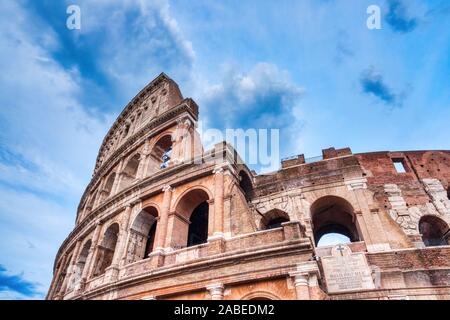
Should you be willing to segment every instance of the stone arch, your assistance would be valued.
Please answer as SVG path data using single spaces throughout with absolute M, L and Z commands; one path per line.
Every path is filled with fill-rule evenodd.
M 86 210 L 89 211 L 93 209 L 94 208 L 97 196 L 97 191 L 99 190 L 95 189 L 91 194 L 91 196 L 88 201 L 86 205 Z
M 155 138 L 155 142 L 150 149 L 149 162 L 148 160 L 147 171 L 150 175 L 162 169 L 167 168 L 170 164 L 172 148 L 173 148 L 173 140 L 171 132 L 165 132 L 156 139 Z
M 248 174 L 248 173 L 243 170 L 242 169 L 239 173 L 239 186 L 244 195 L 246 200 L 249 201 L 253 198 L 254 195 L 253 186 L 252 180 Z
M 137 178 L 138 170 L 141 159 L 141 157 L 140 153 L 135 153 L 134 155 L 130 156 L 126 164 L 121 173 L 121 183 L 120 189 L 124 189 L 131 185 Z
M 348 238 L 348 242 L 356 242 L 361 240 L 362 238 L 356 219 L 356 215 L 352 205 L 345 198 L 334 196 L 325 196 L 318 199 L 312 204 L 310 208 L 313 232 L 313 235 L 316 246 L 318 245 L 321 238 L 326 235 L 340 235 Z
M 140 211 L 131 224 L 128 241 L 126 263 L 132 263 L 147 258 L 149 254 L 153 251 L 158 217 L 159 217 L 159 212 L 157 208 L 153 206 L 147 206 Z
M 290 220 L 289 216 L 286 212 L 279 209 L 272 209 L 264 214 L 261 220 L 260 225 L 260 229 L 272 229 L 280 227 L 282 223 L 291 221 Z
M 70 287 L 70 289 L 76 288 L 79 283 L 80 283 L 83 272 L 88 258 L 89 252 L 91 249 L 92 244 L 92 240 L 88 238 L 81 247 L 80 253 L 79 254 L 75 263 L 75 267 L 73 272 Z
M 106 270 L 112 263 L 117 244 L 119 231 L 120 229 L 119 224 L 115 222 L 110 225 L 106 230 L 103 236 L 103 239 L 98 247 L 96 260 L 95 267 L 93 275 L 95 277 L 104 274 Z
M 111 195 L 114 184 L 116 177 L 116 172 L 111 172 L 113 173 L 110 173 L 106 180 L 103 190 L 104 195 L 103 197 L 104 199 L 108 198 Z
M 281 300 L 279 297 L 274 294 L 270 292 L 264 291 L 255 291 L 250 293 L 249 293 L 240 298 L 242 299 L 240 300 Z
M 418 228 L 423 242 L 426 247 L 435 246 L 450 245 L 450 231 L 449 224 L 439 217 L 435 215 L 425 215 L 420 218 L 418 225 Z
M 172 233 L 171 246 L 177 248 L 196 245 L 207 242 L 210 205 L 211 194 L 204 187 L 198 186 L 187 190 L 182 194 L 181 194 L 176 202 L 174 213 L 172 216 L 174 220 Z
M 63 265 L 61 265 L 61 269 L 62 268 L 55 286 L 55 290 L 54 291 L 55 295 L 61 294 L 62 296 L 64 293 L 63 291 L 62 293 L 63 287 L 63 285 L 65 278 L 70 276 L 68 273 L 69 268 L 71 259 L 72 259 L 72 254 L 70 254 Z

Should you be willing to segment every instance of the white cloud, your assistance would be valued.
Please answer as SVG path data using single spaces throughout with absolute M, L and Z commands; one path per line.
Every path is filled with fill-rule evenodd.
M 80 92 L 76 73 L 65 70 L 53 60 L 45 46 L 29 32 L 32 21 L 25 11 L 15 2 L 2 2 L 0 13 L 0 27 L 3 31 L 0 35 L 0 89 L 0 119 L 2 126 L 0 152 L 9 156 L 0 163 L 0 181 L 1 185 L 0 200 L 0 253 L 1 261 L 8 269 L 18 273 L 24 271 L 24 276 L 31 281 L 41 283 L 44 294 L 50 281 L 54 256 L 58 247 L 74 223 L 77 203 L 93 169 L 96 154 L 107 127 L 106 123 L 87 114 L 76 98 Z M 1 297 L 21 298 L 14 293 L 1 292 Z M 54 44 L 55 39 L 48 39 L 48 43 Z M 47 38 L 53 33 L 47 32 Z
M 97 45 L 96 52 L 98 56 L 97 63 L 103 72 L 116 82 L 118 87 L 128 98 L 134 95 L 155 76 L 162 72 L 166 72 L 171 76 L 179 80 L 185 80 L 190 77 L 192 64 L 195 58 L 195 52 L 191 42 L 186 40 L 176 20 L 171 16 L 169 2 L 165 0 L 155 0 L 151 1 L 137 0 L 115 1 L 90 1 L 84 0 L 78 2 L 81 8 L 82 26 L 79 40 L 82 45 L 88 36 L 100 42 L 89 44 L 93 46 Z

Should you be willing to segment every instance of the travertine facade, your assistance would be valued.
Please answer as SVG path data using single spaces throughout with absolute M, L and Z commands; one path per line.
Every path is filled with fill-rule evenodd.
M 92 178 L 80 202 L 75 228 L 63 243 L 56 257 L 53 278 L 47 299 L 364 299 L 450 299 L 450 250 L 449 241 L 450 205 L 449 195 L 450 175 L 450 151 L 384 152 L 353 154 L 350 149 L 323 149 L 323 158 L 306 162 L 303 155 L 282 161 L 281 169 L 271 174 L 257 175 L 250 171 L 229 144 L 219 143 L 211 150 L 203 150 L 195 127 L 198 117 L 198 108 L 193 100 L 183 98 L 176 84 L 163 73 L 139 93 L 122 112 L 103 141 Z M 329 233 L 339 233 L 348 237 L 352 243 L 336 246 L 317 246 L 318 239 Z M 399 172 L 393 164 L 404 167 L 405 172 Z

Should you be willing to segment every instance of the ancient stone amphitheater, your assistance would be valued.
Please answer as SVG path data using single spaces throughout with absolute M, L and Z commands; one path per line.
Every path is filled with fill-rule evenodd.
M 217 144 L 210 150 L 203 150 L 195 127 L 198 119 L 198 107 L 192 99 L 183 99 L 177 84 L 162 73 L 141 91 L 125 108 L 107 134 L 101 146 L 92 179 L 86 189 L 79 204 L 75 227 L 60 247 L 55 260 L 53 279 L 47 299 L 366 299 L 450 299 L 450 258 L 449 233 L 450 211 L 449 189 L 450 181 L 450 151 L 380 152 L 353 154 L 349 148 L 323 150 L 323 157 L 307 161 L 302 154 L 282 161 L 280 170 L 269 174 L 258 175 L 242 163 L 235 150 L 226 143 Z M 319 240 L 336 233 L 347 239 L 343 244 L 320 245 Z

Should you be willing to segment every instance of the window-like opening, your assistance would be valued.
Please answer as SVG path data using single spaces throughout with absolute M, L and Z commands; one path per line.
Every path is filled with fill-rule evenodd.
M 172 216 L 174 220 L 172 224 L 174 229 L 171 234 L 170 243 L 170 247 L 177 249 L 188 246 L 192 246 L 207 242 L 208 235 L 209 213 L 209 196 L 203 189 L 195 189 L 188 192 L 178 201 L 175 209 L 176 214 Z
M 405 173 L 407 172 L 405 164 L 403 159 L 399 158 L 397 159 L 392 159 L 393 163 L 397 173 Z
M 282 226 L 282 223 L 288 222 L 289 220 L 285 218 L 281 217 L 279 218 L 277 218 L 270 221 L 267 226 L 267 229 L 271 229 L 278 228 Z
M 140 154 L 135 154 L 134 156 L 130 158 L 122 172 L 121 183 L 120 189 L 123 189 L 129 186 L 136 180 L 137 176 L 137 172 L 139 167 L 140 159 Z
M 242 190 L 247 201 L 249 201 L 252 199 L 253 195 L 253 186 L 250 177 L 243 171 L 242 170 L 239 174 L 239 178 L 240 180 L 239 185 Z
M 131 125 L 128 123 L 126 123 L 124 128 L 123 135 L 124 138 L 127 137 L 127 136 L 129 133 Z
M 190 223 L 188 233 L 188 240 L 187 247 L 192 246 L 208 242 L 207 241 L 208 235 L 208 218 L 209 204 L 205 201 L 198 205 L 194 210 L 191 215 L 190 219 Z
M 148 168 L 149 175 L 158 171 L 158 170 L 166 168 L 170 166 L 172 157 L 172 139 L 171 135 L 166 135 L 159 139 L 159 140 L 155 145 L 152 150 L 150 154 L 150 158 Z
M 289 216 L 287 213 L 278 209 L 273 209 L 264 214 L 264 215 L 261 221 L 261 229 L 271 229 L 278 228 L 282 226 L 282 223 L 288 222 L 290 221 Z
M 154 248 L 155 239 L 157 223 L 156 220 L 152 225 L 147 236 L 146 246 L 145 249 L 145 253 L 144 257 L 148 257 L 151 252 L 153 252 Z
M 172 150 L 172 147 L 170 147 L 166 150 L 165 150 L 161 158 L 162 164 L 161 162 L 160 168 L 163 169 L 168 167 L 170 162 Z
M 311 212 L 314 238 L 316 246 L 334 245 L 339 244 L 359 241 L 360 238 L 357 227 L 354 221 L 355 219 L 354 211 L 351 205 L 345 200 L 341 198 L 333 196 L 327 196 L 317 200 L 311 207 Z
M 92 193 L 91 197 L 88 202 L 86 208 L 88 211 L 92 209 L 93 209 L 97 195 L 97 190 L 96 190 Z
M 128 245 L 126 262 L 130 263 L 144 259 L 146 259 L 150 253 L 154 250 L 154 242 L 157 224 L 158 210 L 154 207 L 149 207 L 142 210 L 135 219 L 130 229 L 129 240 Z
M 337 233 L 329 233 L 323 235 L 318 242 L 317 246 L 319 247 L 336 245 L 339 244 L 346 244 L 351 243 L 351 241 L 349 237 L 343 234 Z
M 61 271 L 58 279 L 56 284 L 54 292 L 57 294 L 61 294 L 64 295 L 64 292 L 62 292 L 62 287 L 64 280 L 67 277 L 71 275 L 67 274 L 67 273 L 69 266 L 69 264 L 71 260 L 72 256 L 69 256 L 65 263 L 62 270 Z
M 104 188 L 104 196 L 105 198 L 109 197 L 112 191 L 112 190 L 114 183 L 116 175 L 114 172 L 112 173 L 111 173 L 106 182 Z
M 76 287 L 80 282 L 86 263 L 91 245 L 91 240 L 88 240 L 83 246 L 76 262 L 76 263 L 71 280 L 71 282 L 69 285 L 69 290 L 70 290 Z
M 447 223 L 441 219 L 435 216 L 425 216 L 420 219 L 419 224 L 419 231 L 422 236 L 423 243 L 428 247 L 433 246 L 440 246 L 449 244 L 450 236 L 449 227 Z
M 106 270 L 112 263 L 117 243 L 118 236 L 119 230 L 119 224 L 112 224 L 106 231 L 104 235 L 103 240 L 99 246 L 97 254 L 96 265 L 93 276 L 98 276 L 104 274 Z

